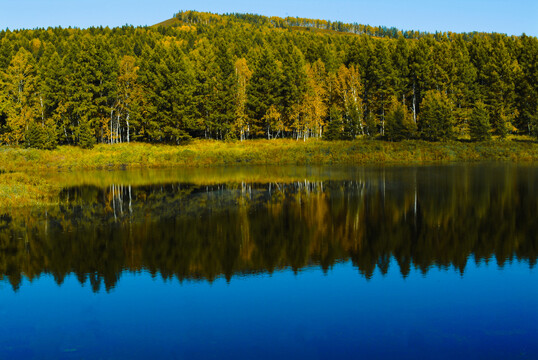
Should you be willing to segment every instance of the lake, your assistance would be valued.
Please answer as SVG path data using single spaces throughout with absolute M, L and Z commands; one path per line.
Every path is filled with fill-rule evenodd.
M 134 359 L 155 358 L 202 359 L 322 359 L 345 358 L 386 359 L 538 359 L 538 166 L 505 164 L 404 167 L 260 167 L 229 169 L 159 170 L 71 173 L 57 175 L 64 185 L 57 206 L 15 209 L 0 215 L 0 359 Z

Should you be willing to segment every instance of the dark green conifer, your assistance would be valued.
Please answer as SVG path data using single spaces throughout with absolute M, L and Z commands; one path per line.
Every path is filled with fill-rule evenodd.
M 323 134 L 323 137 L 327 140 L 341 140 L 343 136 L 343 129 L 342 114 L 335 105 L 330 108 L 330 119 L 326 129 Z
M 396 99 L 396 97 L 393 97 L 386 115 L 386 121 L 385 134 L 386 138 L 392 141 L 399 141 L 404 139 L 408 139 L 414 136 L 416 129 L 416 125 L 413 120 L 411 115 L 405 106 Z
M 83 120 L 80 122 L 79 131 L 79 135 L 78 144 L 81 148 L 86 149 L 92 149 L 94 145 L 95 141 L 94 137 L 91 131 L 91 128 L 88 120 Z
M 530 130 L 531 134 L 538 138 L 538 112 L 536 112 L 530 119 Z
M 483 141 L 491 139 L 491 126 L 489 120 L 489 114 L 487 110 L 486 106 L 482 101 L 476 102 L 470 117 L 469 122 L 469 126 L 470 136 L 472 141 Z
M 45 147 L 46 138 L 46 134 L 44 129 L 42 125 L 34 121 L 29 124 L 28 129 L 25 133 L 25 144 L 27 148 L 31 148 L 42 149 Z
M 419 120 L 420 134 L 423 139 L 431 141 L 448 140 L 453 137 L 454 116 L 451 103 L 444 92 L 434 91 L 427 91 L 421 104 L 421 111 Z

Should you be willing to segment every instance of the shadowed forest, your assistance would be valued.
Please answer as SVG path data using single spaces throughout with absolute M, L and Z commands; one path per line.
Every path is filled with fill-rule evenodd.
M 113 289 L 124 271 L 146 271 L 166 279 L 213 281 L 221 276 L 230 281 L 234 276 L 288 269 L 299 271 L 310 266 L 318 266 L 326 270 L 338 262 L 351 261 L 361 275 L 370 278 L 376 270 L 386 274 L 391 260 L 395 259 L 404 278 L 414 267 L 426 274 L 431 267 L 453 268 L 463 274 L 468 261 L 495 262 L 500 266 L 514 260 L 527 261 L 531 267 L 535 266 L 538 254 L 538 223 L 534 215 L 538 205 L 536 194 L 536 169 L 531 167 L 507 168 L 500 165 L 485 172 L 482 167 L 459 167 L 392 168 L 391 170 L 355 169 L 351 180 L 305 180 L 284 182 L 259 179 L 255 182 L 201 183 L 166 183 L 151 185 L 89 185 L 65 188 L 60 195 L 60 205 L 45 209 L 33 208 L 0 214 L 0 278 L 8 281 L 17 290 L 25 276 L 31 281 L 43 274 L 52 274 L 59 285 L 67 275 L 75 274 L 81 283 L 89 283 L 94 291 Z
M 0 144 L 51 149 L 58 145 L 69 144 L 89 148 L 96 143 L 148 142 L 177 144 L 193 138 L 215 139 L 294 138 L 354 139 L 358 137 L 380 137 L 390 140 L 417 138 L 432 141 L 451 139 L 487 140 L 493 137 L 505 138 L 511 134 L 530 135 L 538 131 L 538 38 L 485 33 L 428 33 L 297 18 L 280 18 L 241 14 L 219 15 L 187 11 L 176 14 L 174 18 L 152 27 L 91 28 L 87 29 L 57 28 L 0 31 Z

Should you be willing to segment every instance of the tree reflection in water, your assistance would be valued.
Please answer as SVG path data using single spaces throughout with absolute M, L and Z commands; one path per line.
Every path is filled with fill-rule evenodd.
M 61 205 L 46 209 L 28 209 L 0 215 L 0 279 L 7 279 L 16 291 L 25 275 L 30 281 L 43 273 L 52 274 L 59 285 L 67 275 L 75 273 L 81 283 L 90 282 L 93 291 L 99 291 L 103 284 L 107 291 L 114 287 L 124 271 L 146 271 L 167 279 L 212 280 L 222 276 L 229 280 L 235 275 L 274 271 L 287 268 L 297 271 L 309 266 L 319 266 L 326 270 L 338 262 L 351 260 L 363 276 L 370 278 L 376 269 L 385 275 L 392 258 L 396 261 L 404 278 L 414 266 L 426 274 L 430 267 L 455 268 L 463 275 L 467 261 L 489 261 L 494 257 L 499 266 L 514 259 L 527 261 L 531 267 L 535 265 L 538 252 L 538 169 L 531 167 L 477 166 L 449 166 L 371 170 L 355 172 L 350 180 L 302 181 L 291 182 L 227 183 L 208 185 L 173 183 L 145 186 L 111 185 L 105 188 L 86 186 L 67 188 L 60 193 Z

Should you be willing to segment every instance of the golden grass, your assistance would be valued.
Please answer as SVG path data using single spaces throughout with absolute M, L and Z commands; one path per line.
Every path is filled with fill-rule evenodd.
M 139 143 L 108 145 L 100 144 L 90 151 L 70 146 L 62 146 L 53 151 L 4 147 L 0 149 L 0 170 L 13 171 L 24 171 L 101 169 L 150 168 L 181 167 L 206 167 L 228 165 L 321 165 L 338 164 L 353 165 L 376 164 L 398 164 L 465 161 L 538 161 L 538 144 L 529 140 L 496 141 L 481 143 L 457 142 L 434 143 L 415 140 L 399 142 L 387 142 L 375 140 L 340 141 L 331 142 L 314 140 L 304 142 L 286 139 L 277 140 L 258 140 L 229 142 L 202 140 L 196 140 L 186 145 L 177 146 L 167 145 L 154 145 Z
M 32 205 L 44 205 L 55 202 L 54 196 L 61 187 L 88 184 L 103 186 L 112 183 L 146 184 L 175 181 L 198 183 L 246 181 L 259 182 L 302 179 L 309 177 L 292 167 L 278 171 L 271 165 L 371 165 L 420 164 L 452 162 L 502 161 L 535 163 L 538 159 L 538 144 L 529 138 L 514 138 L 506 141 L 496 141 L 476 143 L 458 141 L 434 143 L 415 140 L 392 143 L 376 140 L 340 141 L 330 142 L 313 139 L 305 142 L 286 139 L 225 142 L 220 141 L 196 140 L 188 144 L 179 146 L 137 143 L 109 145 L 101 144 L 90 150 L 69 146 L 62 146 L 55 150 L 41 150 L 10 147 L 0 147 L 0 208 Z M 167 168 L 165 172 L 137 172 L 136 176 L 122 172 L 111 172 L 103 170 L 126 169 L 146 169 Z M 202 171 L 198 168 L 210 168 Z

